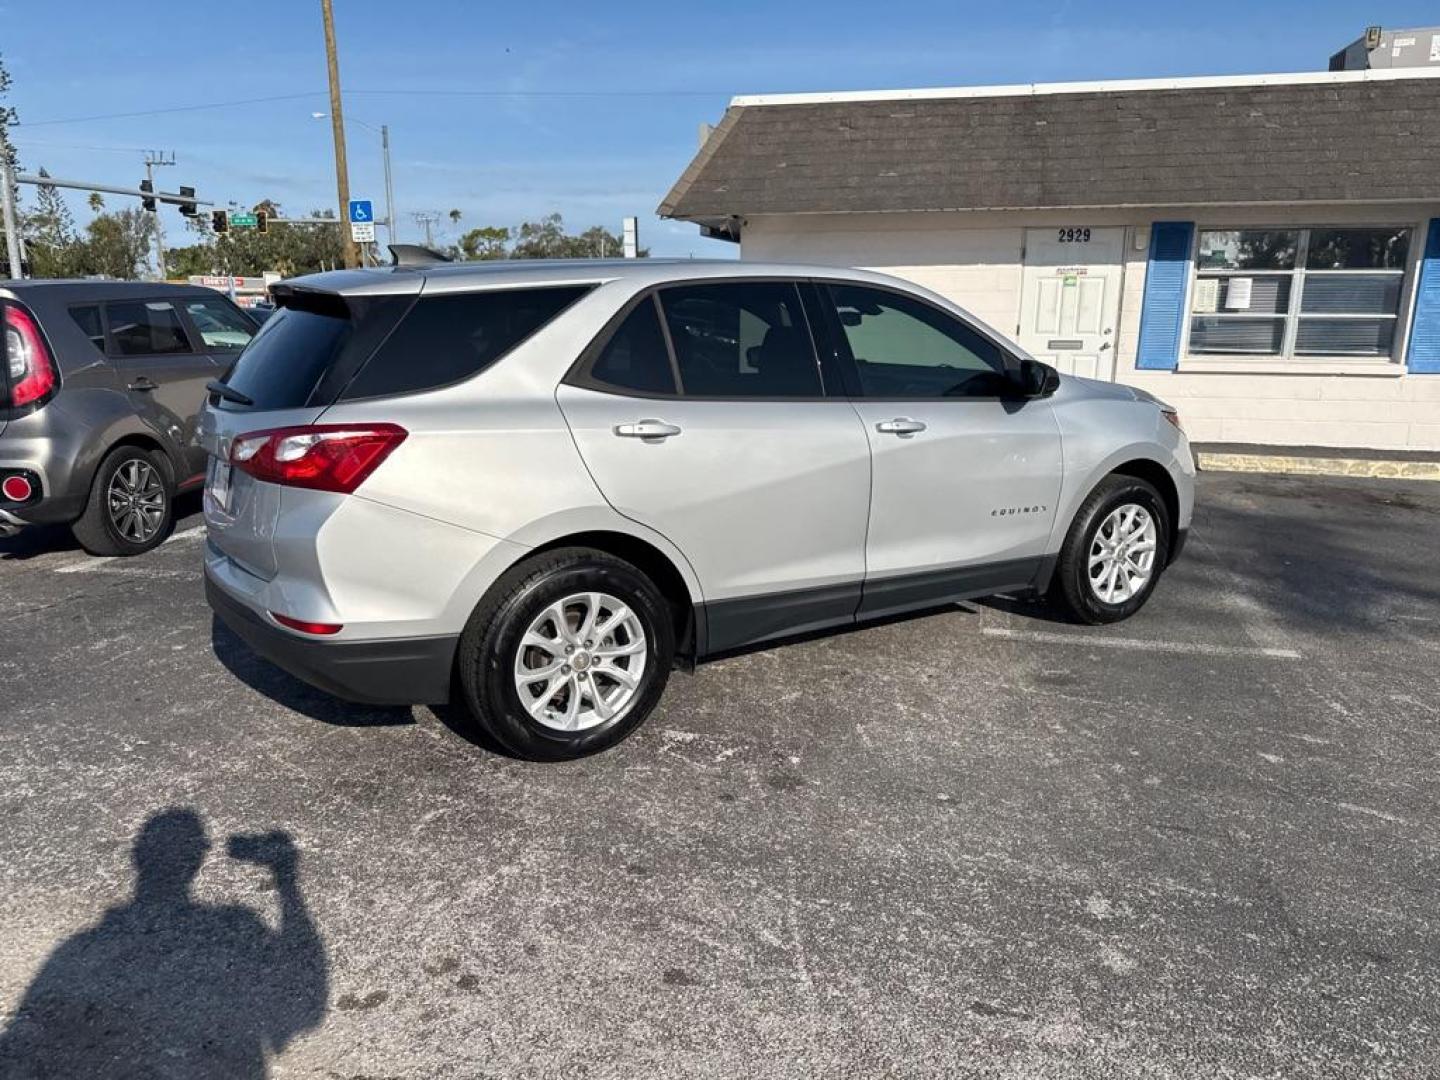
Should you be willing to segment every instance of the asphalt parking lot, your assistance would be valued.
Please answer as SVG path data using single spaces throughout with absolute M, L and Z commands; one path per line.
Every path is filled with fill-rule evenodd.
M 529 765 L 471 743 L 455 715 L 344 706 L 268 667 L 212 622 L 197 575 L 201 536 L 193 504 L 170 543 L 137 561 L 94 561 L 57 532 L 0 541 L 0 1022 L 0 1074 L 121 1076 L 120 1061 L 155 1076 L 487 1077 L 983 1076 L 1004 1077 L 1414 1077 L 1440 1074 L 1440 483 L 1203 475 L 1192 545 L 1140 617 L 1105 630 L 1062 625 L 1036 606 L 995 600 L 740 656 L 675 677 L 655 717 L 619 750 L 575 764 Z M 300 858 L 272 872 L 227 851 L 228 836 L 285 832 Z

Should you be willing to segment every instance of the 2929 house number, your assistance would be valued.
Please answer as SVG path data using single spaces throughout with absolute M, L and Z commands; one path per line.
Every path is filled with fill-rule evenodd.
M 1058 243 L 1080 243 L 1089 242 L 1091 238 L 1091 229 L 1087 227 L 1067 227 L 1058 229 Z

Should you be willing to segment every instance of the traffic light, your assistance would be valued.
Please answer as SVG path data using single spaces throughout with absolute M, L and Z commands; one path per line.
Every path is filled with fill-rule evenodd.
M 188 217 L 194 217 L 198 215 L 198 207 L 194 198 L 196 190 L 192 187 L 180 186 L 179 193 L 182 199 L 178 206 L 179 214 Z
M 268 232 L 268 211 L 261 209 L 255 211 L 256 225 L 256 229 L 257 233 L 264 234 Z
M 144 210 L 151 212 L 156 212 L 156 200 L 152 197 L 142 197 L 142 206 Z M 139 189 L 144 192 L 153 192 L 153 186 L 151 180 L 147 179 L 141 181 L 139 185 Z
M 227 232 L 229 228 L 228 215 L 227 210 L 216 210 L 212 212 L 212 229 L 217 234 L 223 234 Z

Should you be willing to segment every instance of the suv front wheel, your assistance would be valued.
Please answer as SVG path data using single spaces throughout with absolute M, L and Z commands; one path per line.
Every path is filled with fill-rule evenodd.
M 1141 478 L 1114 473 L 1101 482 L 1080 507 L 1063 544 L 1050 591 L 1051 598 L 1078 621 L 1093 624 L 1113 623 L 1130 617 L 1144 605 L 1154 589 L 1169 558 L 1170 519 L 1166 504 L 1154 487 Z
M 169 534 L 173 521 L 172 493 L 166 468 L 157 455 L 135 446 L 122 446 L 110 451 L 97 470 L 83 515 L 72 525 L 72 532 L 85 550 L 94 556 L 129 556 L 141 554 L 159 545 Z
M 516 757 L 550 761 L 576 758 L 613 747 L 634 731 L 656 705 L 667 682 L 674 655 L 674 628 L 667 604 L 652 582 L 634 566 L 598 550 L 565 547 L 524 560 L 501 577 L 478 606 L 462 635 L 457 652 L 458 676 L 467 707 L 483 731 Z

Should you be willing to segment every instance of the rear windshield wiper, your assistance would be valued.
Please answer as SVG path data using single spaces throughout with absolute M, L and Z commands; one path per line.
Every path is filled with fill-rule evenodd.
M 208 392 L 226 400 L 247 407 L 255 404 L 252 398 L 215 378 L 206 383 L 206 388 Z

